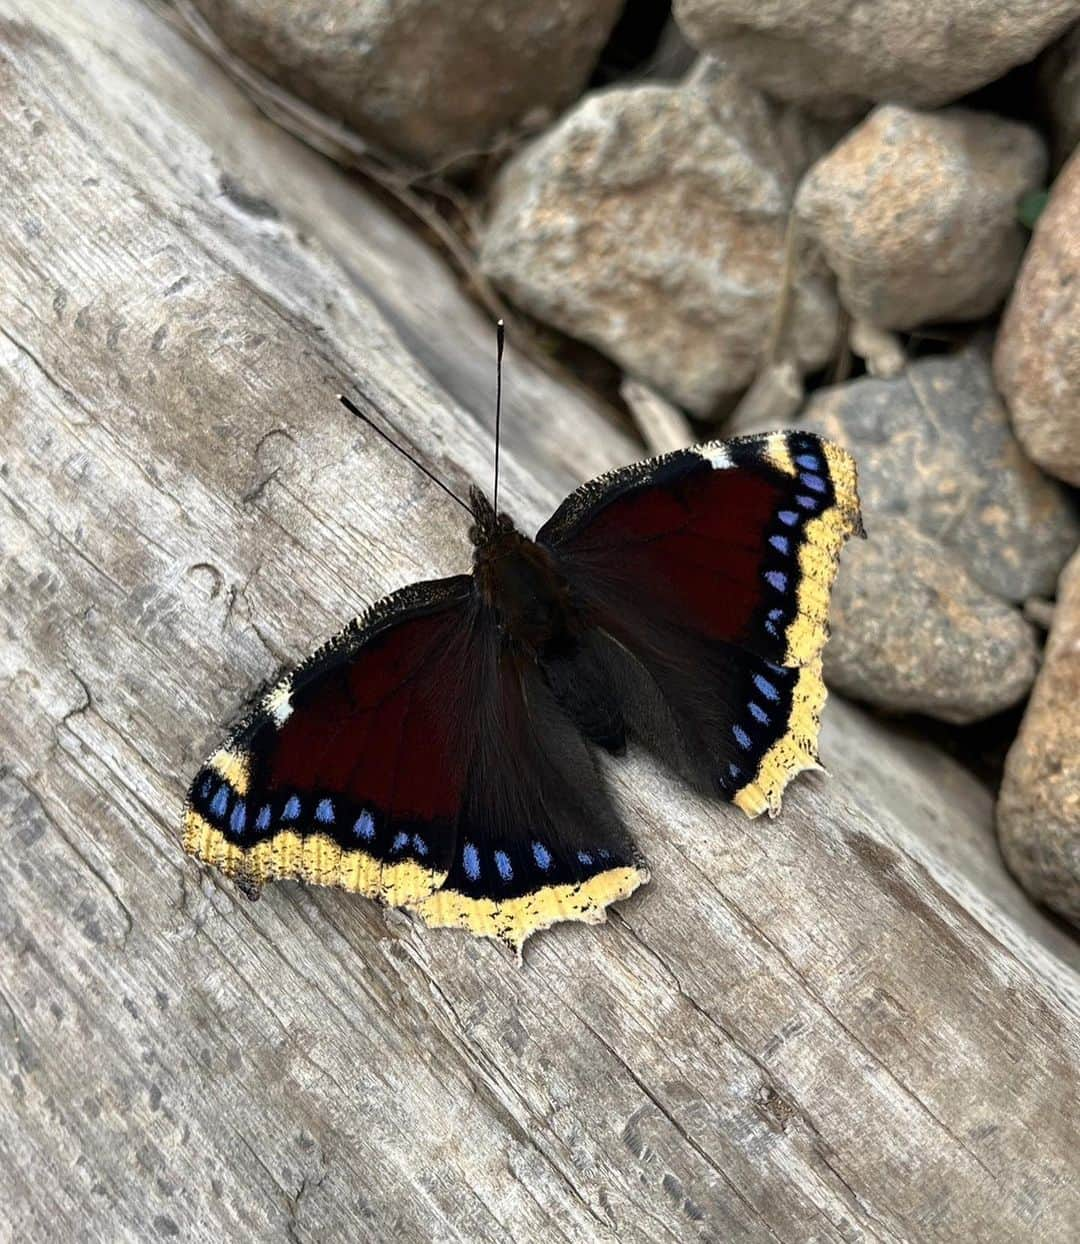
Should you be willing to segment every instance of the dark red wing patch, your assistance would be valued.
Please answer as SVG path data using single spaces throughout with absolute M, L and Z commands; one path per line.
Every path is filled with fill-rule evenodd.
M 255 769 L 270 793 L 332 790 L 349 799 L 382 808 L 391 819 L 451 819 L 459 807 L 467 753 L 450 735 L 468 674 L 464 651 L 468 636 L 457 613 L 442 611 L 408 620 L 380 634 L 352 658 L 309 671 L 303 669 L 293 678 L 289 715 L 280 727 L 267 734 L 263 754 L 255 758 Z
M 711 639 L 734 643 L 746 640 L 769 587 L 762 575 L 766 533 L 786 495 L 782 479 L 763 471 L 713 469 L 709 462 L 695 454 L 665 470 L 661 469 L 647 487 L 635 488 L 613 498 L 559 550 L 562 560 L 573 563 L 574 573 L 612 603 L 681 621 Z
M 440 886 L 452 862 L 470 755 L 469 739 L 457 730 L 464 705 L 473 702 L 471 640 L 476 605 L 470 576 L 415 585 L 389 597 L 273 687 L 198 774 L 190 792 L 184 842 L 192 852 L 233 874 L 256 882 L 290 876 L 356 890 L 397 903 L 416 899 Z
M 811 433 L 784 432 L 711 443 L 633 465 L 588 483 L 571 495 L 537 534 L 538 541 L 551 547 L 569 580 L 613 611 L 685 628 L 703 639 L 732 644 L 776 663 L 803 666 L 817 657 L 827 635 L 828 600 L 841 546 L 848 535 L 861 530 L 853 464 L 848 454 Z
M 460 926 L 519 948 L 529 933 L 563 919 L 599 920 L 607 904 L 628 894 L 647 877 L 631 841 L 622 831 L 580 737 L 555 704 L 531 661 L 512 655 L 492 611 L 478 608 L 471 578 L 461 577 L 396 593 L 270 690 L 195 778 L 185 816 L 185 847 L 244 883 L 291 877 L 361 892 L 393 904 L 413 907 L 428 924 Z

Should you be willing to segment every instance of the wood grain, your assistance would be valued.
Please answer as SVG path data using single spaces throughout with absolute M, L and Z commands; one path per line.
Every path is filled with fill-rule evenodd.
M 59 0 L 0 0 L 0 540 L 2 544 L 0 954 L 0 1235 L 4 1240 L 787 1241 L 1068 1239 L 1080 1221 L 1077 1163 L 1077 946 L 1025 902 L 996 860 L 989 795 L 948 759 L 833 700 L 822 745 L 833 778 L 800 779 L 772 823 L 696 800 L 639 757 L 612 770 L 617 795 L 655 877 L 602 928 L 564 926 L 529 943 L 523 969 L 495 945 L 432 931 L 346 895 L 281 884 L 254 905 L 180 853 L 177 818 L 187 778 L 250 690 L 389 588 L 466 565 L 466 536 L 453 504 L 340 410 L 333 396 L 351 376 L 366 404 L 457 485 L 490 473 L 490 336 L 436 259 L 346 177 L 269 125 L 156 11 L 122 0 L 78 7 Z M 635 453 L 587 399 L 511 356 L 504 488 L 518 519 L 538 522 L 572 482 Z

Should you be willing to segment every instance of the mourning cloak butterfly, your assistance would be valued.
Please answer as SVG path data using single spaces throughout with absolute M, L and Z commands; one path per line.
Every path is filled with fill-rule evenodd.
M 383 599 L 269 689 L 198 772 L 184 808 L 184 848 L 251 890 L 272 879 L 294 878 L 353 891 L 414 911 L 430 926 L 455 926 L 520 947 L 529 934 L 561 920 L 602 921 L 606 907 L 649 879 L 642 857 L 615 814 L 589 748 L 619 754 L 632 737 L 700 788 L 735 804 L 750 816 L 778 812 L 785 785 L 803 769 L 816 768 L 828 602 L 842 543 L 861 528 L 854 462 L 846 451 L 810 433 L 793 431 L 707 443 L 610 472 L 572 492 L 531 541 L 475 487 L 470 493 L 473 573 L 410 585 Z

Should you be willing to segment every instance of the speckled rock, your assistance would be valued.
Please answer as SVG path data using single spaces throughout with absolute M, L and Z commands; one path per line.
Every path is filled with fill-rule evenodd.
M 1040 58 L 1037 79 L 1044 109 L 1049 121 L 1055 165 L 1063 163 L 1080 144 L 1080 24 L 1072 28 Z
M 1080 486 L 1080 151 L 1072 156 L 1055 181 L 1049 202 L 1042 213 L 1001 326 L 994 354 L 995 377 L 1010 412 L 1015 432 L 1030 457 L 1046 471 L 1075 486 Z
M 1076 553 L 1060 579 L 1057 605 L 1043 663 L 1017 739 L 1008 755 L 997 811 L 999 840 L 1005 860 L 1020 882 L 1032 895 L 1080 926 L 1080 552 Z
M 912 4 L 912 0 L 814 0 L 674 0 L 674 15 L 693 44 L 722 58 L 748 79 L 778 97 L 838 110 L 861 100 L 891 100 L 922 106 L 939 106 L 1001 76 L 1009 68 L 1029 61 L 1080 16 L 1079 0 L 970 0 Z
M 593 94 L 507 166 L 499 180 L 480 259 L 485 270 L 517 303 L 539 318 L 601 349 L 630 373 L 700 416 L 710 417 L 722 397 L 745 388 L 754 377 L 772 330 L 784 266 L 786 226 L 795 183 L 816 150 L 806 125 L 730 75 L 703 75 L 680 87 L 642 86 Z M 837 305 L 824 267 L 800 254 L 795 263 L 787 352 L 807 368 L 822 365 L 831 354 L 837 331 Z
M 487 145 L 535 110 L 560 110 L 580 93 L 622 7 L 621 0 L 548 0 L 542 5 L 517 3 L 512 0 L 457 0 L 453 5 L 425 0 L 253 0 L 193 0 L 226 44 L 254 67 L 334 118 L 342 119 L 370 142 L 420 165 L 431 166 Z
M 1028 462 L 1010 429 L 1007 415 L 993 388 L 989 364 L 982 350 L 973 347 L 953 356 L 935 356 L 913 363 L 897 379 L 863 379 L 817 391 L 802 423 L 847 446 L 857 457 L 861 496 L 869 525 L 879 515 L 900 514 L 950 549 L 982 587 L 1009 601 L 1052 592 L 1058 573 L 1080 539 L 1080 524 L 1063 489 Z
M 830 612 L 832 635 L 825 651 L 825 676 L 829 685 L 853 697 L 892 711 L 921 712 L 951 723 L 970 723 L 1017 703 L 1031 687 L 1038 666 L 1035 632 L 1018 611 L 980 588 L 957 557 L 902 518 L 880 516 L 867 520 L 868 540 L 851 542 L 842 560 Z
M 890 104 L 879 107 L 806 174 L 795 200 L 799 218 L 818 240 L 837 279 L 840 299 L 854 316 L 886 329 L 908 329 L 927 322 L 980 318 L 998 307 L 1011 288 L 1028 236 L 1016 216 L 1019 197 L 1043 184 L 1047 161 L 1043 140 L 1028 126 L 960 108 L 932 114 Z

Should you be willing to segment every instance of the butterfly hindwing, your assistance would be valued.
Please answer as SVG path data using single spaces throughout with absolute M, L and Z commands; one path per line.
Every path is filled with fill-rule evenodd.
M 656 731 L 645 730 L 658 751 L 751 814 L 777 810 L 785 784 L 800 770 L 817 766 L 818 717 L 826 694 L 820 673 L 820 653 L 826 639 L 829 597 L 843 540 L 861 530 L 853 460 L 846 452 L 809 433 L 789 432 L 710 443 L 609 473 L 572 494 L 539 533 L 601 632 L 611 636 L 640 677 L 626 674 L 628 712 L 641 716 L 641 704 L 659 697 L 674 724 L 658 745 Z
M 535 665 L 493 638 L 481 646 L 487 666 L 472 763 L 455 858 L 445 884 L 417 907 L 429 925 L 462 927 L 478 935 L 496 937 L 518 950 L 529 934 L 561 920 L 599 921 L 609 903 L 626 897 L 649 877 L 633 841 L 621 826 L 582 737 L 558 705 Z

